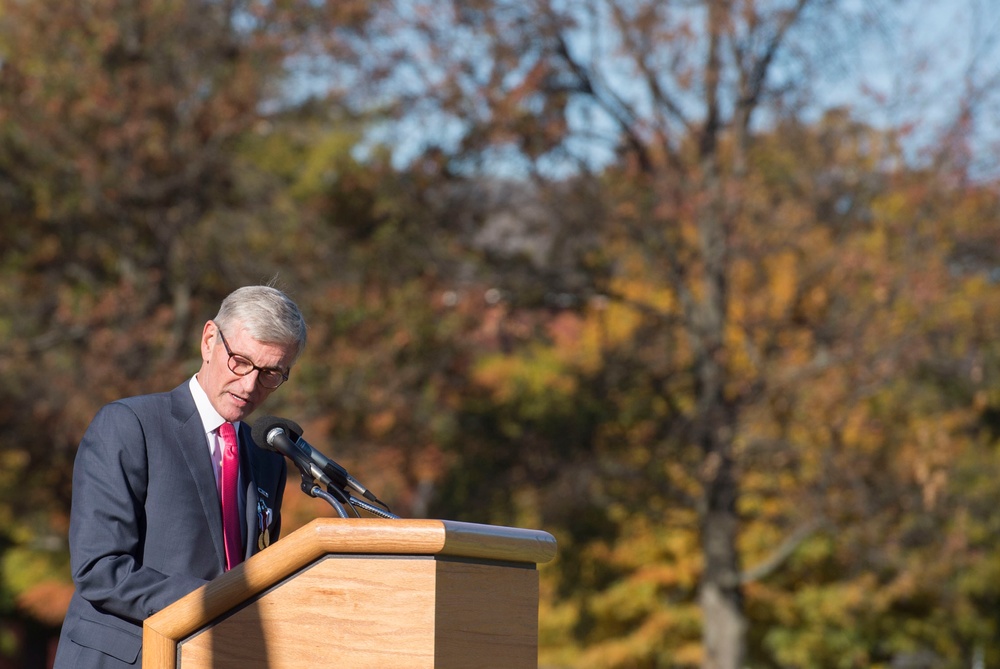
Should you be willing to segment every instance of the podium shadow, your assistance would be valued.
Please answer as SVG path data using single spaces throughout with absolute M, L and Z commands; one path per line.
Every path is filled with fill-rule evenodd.
M 212 595 L 236 600 L 235 604 L 209 622 L 201 634 L 207 635 L 207 639 L 200 643 L 193 637 L 187 643 L 197 645 L 189 650 L 198 659 L 180 666 L 193 666 L 208 669 L 266 669 L 271 666 L 270 650 L 261 613 L 260 601 L 269 590 L 247 595 L 251 588 L 242 565 L 218 579 L 219 593 L 210 592 L 214 583 L 208 584 L 203 602 L 206 607 L 212 603 Z M 209 609 L 202 612 L 206 619 L 213 612 Z M 245 593 L 244 597 L 233 593 Z

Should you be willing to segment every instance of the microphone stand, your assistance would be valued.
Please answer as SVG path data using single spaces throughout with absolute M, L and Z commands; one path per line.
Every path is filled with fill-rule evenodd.
M 306 467 L 296 461 L 295 463 L 299 471 L 301 478 L 301 482 L 300 487 L 303 492 L 312 497 L 320 498 L 328 502 L 335 510 L 340 518 L 349 518 L 343 504 L 348 502 L 347 497 L 341 492 L 331 494 L 322 490 L 320 486 L 314 482 L 314 476 Z
M 356 508 L 360 508 L 384 519 L 399 519 L 399 516 L 387 510 L 368 503 L 350 494 L 348 502 Z
M 309 496 L 320 498 L 328 502 L 336 511 L 339 517 L 345 519 L 349 517 L 342 503 L 332 495 L 325 491 L 317 484 L 313 484 L 311 488 L 307 491 L 304 483 L 303 489 Z
M 399 517 L 388 510 L 375 506 L 329 484 L 325 492 L 320 485 L 315 483 L 313 476 L 305 467 L 299 466 L 301 481 L 301 489 L 309 496 L 322 499 L 331 505 L 340 517 L 345 519 L 349 517 L 344 505 L 348 504 L 355 509 L 361 509 L 384 519 L 399 519 Z

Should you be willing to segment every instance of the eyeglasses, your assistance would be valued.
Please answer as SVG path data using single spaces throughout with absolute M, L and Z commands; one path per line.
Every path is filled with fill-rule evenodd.
M 249 375 L 254 369 L 258 371 L 257 381 L 264 387 L 270 389 L 276 389 L 289 378 L 288 374 L 276 368 L 263 368 L 256 365 L 246 357 L 232 352 L 221 329 L 215 324 L 228 355 L 228 367 L 234 373 L 240 376 Z

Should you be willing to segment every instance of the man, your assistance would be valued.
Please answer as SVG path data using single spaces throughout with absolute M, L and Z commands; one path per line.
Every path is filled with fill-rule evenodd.
M 234 291 L 223 302 L 216 317 L 204 324 L 200 342 L 203 363 L 194 377 L 169 392 L 129 398 L 110 403 L 98 412 L 82 439 L 75 463 L 69 537 L 72 573 L 76 589 L 63 625 L 54 669 L 97 669 L 141 666 L 142 621 L 277 540 L 280 529 L 280 509 L 286 478 L 284 457 L 255 446 L 249 426 L 242 422 L 285 380 L 306 342 L 306 327 L 299 309 L 283 292 L 267 286 L 249 286 Z M 228 503 L 235 519 L 224 532 L 223 506 Z M 229 493 L 219 494 L 230 479 Z

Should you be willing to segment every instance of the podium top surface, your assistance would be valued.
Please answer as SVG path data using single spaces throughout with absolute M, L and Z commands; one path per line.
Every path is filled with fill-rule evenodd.
M 290 535 L 309 532 L 318 550 L 324 553 L 366 553 L 446 556 L 524 562 L 537 564 L 547 562 L 556 555 L 556 541 L 550 534 L 542 531 L 446 520 L 317 519 L 311 522 Z

